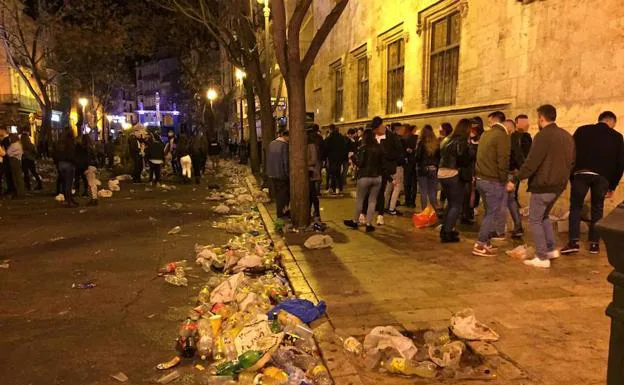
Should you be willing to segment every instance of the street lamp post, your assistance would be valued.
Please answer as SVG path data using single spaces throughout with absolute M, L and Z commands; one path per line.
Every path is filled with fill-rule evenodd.
M 211 88 L 207 90 L 207 99 L 209 100 L 210 104 L 210 131 L 213 132 L 215 131 L 214 123 L 215 119 L 214 120 L 213 102 L 218 97 L 217 92 L 215 89 Z
M 81 133 L 85 131 L 86 121 L 86 115 L 85 111 L 86 107 L 88 104 L 88 99 L 86 98 L 79 98 L 79 100 L 78 101 L 82 108 L 82 114 L 83 118 L 81 130 Z
M 243 98 L 242 94 L 243 86 L 243 80 L 246 76 L 245 72 L 237 68 L 235 72 L 235 77 L 237 78 L 239 85 L 239 92 L 240 120 L 240 137 L 239 142 L 242 142 L 244 133 L 243 125 L 244 127 L 243 114 Z

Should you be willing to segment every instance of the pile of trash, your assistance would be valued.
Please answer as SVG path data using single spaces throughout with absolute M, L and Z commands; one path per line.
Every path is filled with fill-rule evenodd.
M 362 342 L 353 337 L 338 337 L 344 349 L 351 357 L 355 365 L 365 369 L 382 373 L 434 379 L 493 380 L 497 378 L 497 373 L 503 372 L 509 377 L 514 370 L 520 375 L 520 370 L 499 355 L 498 350 L 490 343 L 498 340 L 499 336 L 495 331 L 478 321 L 472 309 L 465 309 L 454 314 L 450 320 L 450 328 L 439 330 L 427 330 L 414 333 L 403 333 L 391 326 L 382 326 L 372 329 Z
M 238 384 L 329 385 L 333 383 L 327 369 L 322 362 L 309 323 L 325 314 L 326 306 L 322 300 L 317 304 L 294 296 L 280 263 L 280 253 L 284 247 L 283 243 L 274 244 L 268 236 L 258 213 L 251 209 L 243 214 L 228 217 L 213 225 L 236 235 L 223 245 L 195 245 L 195 263 L 206 274 L 201 277 L 203 284 L 197 296 L 197 302 L 189 311 L 187 318 L 180 324 L 176 345 L 177 355 L 170 360 L 157 365 L 157 370 L 165 372 L 157 383 L 168 383 L 181 377 L 180 365 L 195 373 L 198 383 Z M 187 259 L 166 264 L 159 272 L 167 283 L 178 286 L 188 286 L 186 271 L 192 269 Z M 253 203 L 254 197 L 243 188 L 237 187 L 232 190 L 240 201 Z M 237 178 L 244 174 L 229 170 L 230 174 Z M 211 196 L 223 198 L 221 193 L 214 192 Z

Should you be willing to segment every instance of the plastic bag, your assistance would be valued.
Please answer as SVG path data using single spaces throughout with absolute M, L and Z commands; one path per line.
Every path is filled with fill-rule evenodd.
M 55 200 L 58 202 L 64 202 L 65 200 L 65 198 L 63 194 L 57 194 L 59 195 L 55 196 Z
M 122 174 L 124 175 L 120 175 L 115 178 L 118 181 L 128 181 L 132 180 L 132 176 L 128 174 Z
M 216 213 L 222 214 L 226 214 L 230 212 L 230 208 L 228 206 L 221 204 L 217 206 L 212 210 Z
M 458 367 L 463 353 L 466 347 L 464 343 L 460 341 L 454 341 L 449 343 L 442 346 L 438 346 L 430 345 L 428 350 L 430 359 L 436 364 L 441 367 Z
M 310 301 L 303 299 L 288 299 L 275 306 L 268 314 L 269 318 L 273 319 L 273 314 L 278 313 L 281 309 L 297 317 L 305 323 L 309 323 L 322 316 L 325 312 L 327 307 L 325 301 L 319 301 L 318 305 L 315 305 Z
M 329 248 L 333 247 L 334 242 L 332 237 L 328 235 L 317 234 L 310 237 L 304 242 L 304 246 L 308 249 L 316 249 Z
M 431 226 L 435 226 L 438 222 L 438 218 L 435 210 L 430 204 L 420 213 L 415 213 L 412 218 L 413 223 L 416 228 L 423 228 Z
M 103 198 L 109 198 L 113 196 L 113 195 L 112 191 L 105 189 L 103 189 L 98 191 L 98 197 Z
M 377 356 L 385 349 L 395 349 L 404 359 L 412 359 L 417 352 L 417 348 L 412 340 L 404 336 L 395 328 L 390 326 L 384 327 L 375 327 L 365 338 L 363 346 L 367 355 L 372 357 Z
M 239 204 L 246 204 L 253 203 L 254 201 L 253 197 L 249 194 L 240 194 L 236 199 Z
M 473 309 L 468 308 L 455 313 L 451 318 L 451 331 L 458 337 L 467 340 L 496 341 L 499 339 L 499 335 L 489 327 L 477 321 Z
M 116 191 L 120 191 L 119 180 L 109 180 L 108 183 L 108 189 L 114 192 Z
M 233 301 L 235 298 L 236 291 L 238 287 L 245 279 L 244 273 L 239 273 L 232 276 L 215 288 L 211 293 L 210 297 L 210 301 L 211 305 L 218 303 L 225 303 Z
M 262 265 L 262 259 L 258 256 L 253 254 L 249 254 L 241 258 L 240 258 L 236 264 L 233 269 L 234 272 L 240 272 L 252 268 L 257 267 Z

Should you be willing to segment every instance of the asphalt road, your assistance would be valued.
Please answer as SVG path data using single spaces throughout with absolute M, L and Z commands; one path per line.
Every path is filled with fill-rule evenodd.
M 81 198 L 82 206 L 76 209 L 64 208 L 54 201 L 50 191 L 18 201 L 0 200 L 0 259 L 10 259 L 9 268 L 0 270 L 0 384 L 12 385 L 33 384 L 65 384 L 78 385 L 119 383 L 109 375 L 122 371 L 129 377 L 129 384 L 151 383 L 162 374 L 153 369 L 157 363 L 168 360 L 175 354 L 174 345 L 178 325 L 194 302 L 201 280 L 190 276 L 188 288 L 172 287 L 156 276 L 157 269 L 169 261 L 192 258 L 194 243 L 221 243 L 227 241 L 228 235 L 211 227 L 214 217 L 204 199 L 207 194 L 206 184 L 181 186 L 176 191 L 146 190 L 148 186 L 122 183 L 122 191 L 109 199 L 101 199 L 99 207 L 85 207 L 86 198 Z M 98 285 L 92 289 L 73 289 L 72 284 L 90 280 Z M 166 233 L 176 225 L 182 226 L 182 233 L 174 236 Z

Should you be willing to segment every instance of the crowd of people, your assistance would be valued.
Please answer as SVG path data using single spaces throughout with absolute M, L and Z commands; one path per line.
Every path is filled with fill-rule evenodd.
M 215 135 L 209 138 L 202 130 L 196 130 L 189 136 L 183 133 L 178 136 L 171 129 L 164 141 L 159 133 L 141 129 L 134 130 L 128 134 L 121 135 L 114 139 L 110 138 L 106 143 L 95 141 L 87 134 L 76 136 L 71 128 L 67 128 L 48 146 L 46 151 L 38 151 L 27 132 L 20 135 L 8 132 L 6 128 L 0 126 L 0 196 L 6 195 L 14 199 L 23 198 L 33 185 L 35 190 L 43 190 L 42 179 L 37 170 L 37 160 L 49 156 L 55 165 L 57 173 L 56 186 L 56 195 L 61 195 L 67 207 L 78 207 L 77 196 L 89 197 L 88 206 L 98 205 L 98 170 L 106 168 L 118 174 L 129 169 L 134 183 L 141 183 L 143 171 L 147 168 L 149 172 L 149 182 L 155 185 L 160 185 L 163 167 L 170 165 L 172 174 L 179 177 L 183 183 L 199 182 L 204 173 L 209 155 L 212 160 L 214 169 L 218 168 L 218 159 L 222 148 Z
M 496 256 L 497 248 L 492 240 L 505 239 L 508 214 L 512 217 L 513 227 L 509 233 L 512 238 L 522 238 L 524 233 L 518 197 L 520 181 L 528 179 L 528 226 L 536 247 L 535 257 L 526 261 L 527 265 L 546 268 L 550 266 L 550 261 L 561 254 L 579 252 L 581 213 L 587 194 L 591 191 L 591 218 L 589 222 L 589 252 L 599 253 L 599 238 L 594 225 L 603 215 L 605 198 L 612 196 L 620 181 L 624 168 L 624 144 L 622 135 L 615 130 L 617 119 L 614 113 L 607 111 L 599 115 L 597 123 L 581 127 L 572 135 L 556 124 L 557 110 L 551 105 L 543 105 L 537 109 L 539 132 L 532 138 L 528 131 L 530 124 L 528 115 L 519 115 L 512 120 L 499 110 L 488 115 L 487 128 L 480 117 L 460 120 L 454 127 L 449 123 L 440 124 L 437 136 L 431 125 L 425 125 L 418 131 L 414 125 L 395 123 L 385 126 L 382 118 L 375 116 L 367 128 L 351 129 L 343 136 L 335 125 L 330 125 L 328 134 L 323 138 L 317 124 L 307 127 L 308 141 L 307 164 L 310 178 L 310 202 L 314 220 L 320 222 L 319 196 L 322 190 L 322 169 L 326 170 L 326 188 L 329 195 L 341 194 L 350 173 L 356 181 L 356 199 L 353 217 L 344 221 L 345 226 L 356 229 L 362 224 L 369 233 L 384 224 L 384 215 L 402 215 L 397 209 L 402 193 L 405 207 L 414 208 L 419 189 L 421 209 L 431 206 L 440 221 L 440 239 L 442 243 L 459 242 L 458 222 L 469 225 L 474 224 L 475 212 L 482 202 L 482 219 L 477 240 L 472 251 L 475 256 Z M 288 217 L 289 192 L 288 132 L 283 130 L 267 150 L 267 171 L 277 204 L 277 217 Z M 558 250 L 549 215 L 557 200 L 565 191 L 570 181 L 569 243 Z

